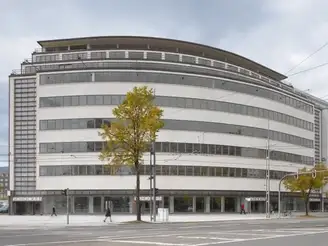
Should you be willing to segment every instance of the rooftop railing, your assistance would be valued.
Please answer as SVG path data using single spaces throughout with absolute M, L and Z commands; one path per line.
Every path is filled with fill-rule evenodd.
M 71 51 L 72 57 L 69 59 L 63 59 L 63 56 L 56 51 L 57 55 L 51 54 L 51 61 L 44 60 L 41 62 L 36 62 L 38 56 L 34 56 L 33 59 L 29 58 L 24 60 L 21 65 L 26 65 L 25 68 L 13 70 L 11 75 L 30 75 L 34 74 L 38 71 L 61 70 L 68 70 L 68 66 L 60 66 L 55 63 L 62 61 L 68 62 L 72 62 L 71 66 L 77 66 L 69 69 L 90 68 L 99 68 L 100 66 L 90 62 L 83 63 L 83 61 L 100 60 L 105 61 L 109 61 L 108 57 L 105 58 L 103 57 L 92 56 L 93 53 L 106 52 L 110 50 L 103 50 L 93 51 L 87 50 L 90 52 L 81 53 L 81 50 L 75 50 Z M 199 59 L 205 59 L 211 61 L 211 65 L 207 65 L 194 63 L 187 63 L 183 62 L 183 64 L 194 65 L 201 65 L 210 68 L 219 69 L 223 69 L 235 73 L 241 74 L 250 77 L 255 80 L 258 80 L 267 85 L 280 88 L 291 92 L 308 100 L 309 100 L 309 96 L 297 90 L 290 84 L 283 82 L 279 81 L 275 81 L 264 76 L 244 68 L 240 67 L 227 63 L 215 60 L 208 59 L 203 57 L 197 57 L 185 54 L 185 56 L 192 57 Z M 214 62 L 222 64 L 222 67 L 217 67 L 213 65 Z M 79 61 L 83 64 L 80 67 L 74 63 Z M 147 51 L 143 50 L 138 50 L 138 52 L 155 52 L 150 50 Z M 49 64 L 52 63 L 51 69 L 44 64 Z M 165 52 L 165 54 L 177 54 L 175 53 L 171 53 Z M 141 59 L 139 60 L 147 61 L 147 59 Z M 126 51 L 124 50 L 114 50 L 117 51 Z M 129 50 L 129 52 L 133 52 L 133 50 Z M 129 60 L 137 60 L 135 58 Z M 38 64 L 43 63 L 42 66 Z M 31 67 L 28 68 L 29 63 Z M 39 51 L 43 51 L 40 48 Z M 159 61 L 165 61 L 164 59 Z M 128 60 L 127 58 L 124 59 Z

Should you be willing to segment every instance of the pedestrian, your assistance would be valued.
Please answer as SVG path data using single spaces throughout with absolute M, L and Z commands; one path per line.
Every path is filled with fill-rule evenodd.
M 245 209 L 245 207 L 243 203 L 242 202 L 241 207 L 240 214 L 246 214 Z
M 106 222 L 107 218 L 109 217 L 110 218 L 110 222 L 112 222 L 111 216 L 111 212 L 109 206 L 108 207 L 106 211 L 104 222 Z
M 54 215 L 57 216 L 56 211 L 55 205 L 54 207 L 53 205 L 51 217 L 52 216 Z

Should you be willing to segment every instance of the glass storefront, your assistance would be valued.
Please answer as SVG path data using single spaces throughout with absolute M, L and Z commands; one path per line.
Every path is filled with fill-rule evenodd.
M 235 213 L 240 212 L 240 207 L 243 202 L 248 213 L 265 213 L 265 201 L 262 200 L 246 201 L 241 197 L 233 196 L 228 197 L 220 196 L 207 197 L 203 196 L 181 195 L 179 196 L 168 196 L 162 197 L 163 200 L 157 202 L 157 208 L 169 208 L 171 213 L 218 213 L 222 212 L 229 213 Z M 108 197 L 94 196 L 72 196 L 69 201 L 70 211 L 73 214 L 105 213 L 107 204 L 110 206 L 112 213 L 130 213 L 134 214 L 136 212 L 135 203 L 132 196 L 112 196 Z M 50 214 L 54 205 L 55 205 L 57 214 L 66 214 L 66 197 L 62 196 L 49 196 L 43 198 L 43 202 L 40 205 L 40 209 L 35 209 L 36 213 L 40 210 L 41 213 Z M 287 197 L 282 198 L 282 211 L 304 211 L 304 202 L 301 198 Z M 320 211 L 322 204 L 316 200 L 310 202 L 310 211 Z M 143 200 L 141 203 L 142 214 L 147 214 L 150 210 L 149 201 Z M 278 209 L 277 197 L 271 197 L 271 207 L 276 213 Z
M 192 212 L 193 210 L 193 197 L 189 196 L 184 196 L 182 197 L 174 197 L 174 212 Z
M 211 197 L 210 200 L 210 211 L 213 212 L 221 212 L 221 197 Z
M 54 204 L 51 206 L 55 206 L 56 210 L 56 213 L 59 214 L 66 214 L 67 212 L 67 198 L 63 196 L 58 196 L 54 198 Z
M 200 213 L 204 213 L 205 211 L 205 197 L 196 197 L 196 212 Z
M 105 201 L 104 206 L 104 211 L 106 208 L 106 202 L 109 202 L 110 206 L 111 209 L 114 214 L 114 212 L 119 213 L 129 213 L 130 209 L 130 197 L 126 196 L 121 196 L 123 197 L 105 197 L 104 200 Z
M 101 209 L 101 197 L 94 197 L 93 200 L 93 207 L 94 213 L 98 213 L 102 212 Z
M 75 213 L 88 213 L 89 211 L 89 197 L 75 197 L 74 202 L 74 207 Z
M 237 200 L 236 197 L 225 197 L 225 212 L 236 212 L 236 204 Z

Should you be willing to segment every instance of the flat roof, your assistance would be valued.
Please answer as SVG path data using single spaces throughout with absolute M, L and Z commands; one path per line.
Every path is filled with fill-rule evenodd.
M 63 39 L 48 40 L 38 41 L 38 43 L 41 47 L 48 48 L 61 47 L 66 46 L 91 45 L 114 45 L 118 44 L 123 45 L 150 45 L 150 51 L 152 46 L 159 48 L 163 51 L 167 50 L 172 52 L 172 49 L 178 48 L 181 53 L 193 55 L 197 54 L 206 58 L 222 61 L 245 68 L 278 81 L 284 80 L 288 77 L 269 68 L 237 54 L 213 47 L 201 44 L 179 40 L 156 37 L 132 36 L 97 36 L 95 37 L 86 37 Z

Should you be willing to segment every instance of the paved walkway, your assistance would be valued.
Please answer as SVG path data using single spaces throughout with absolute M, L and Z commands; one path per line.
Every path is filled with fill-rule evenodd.
M 51 217 L 50 215 L 42 215 L 44 216 L 36 215 L 32 216 L 28 215 L 18 216 L 0 215 L 0 227 L 13 226 L 61 226 L 66 225 L 67 219 L 66 215 L 60 215 Z M 265 214 L 249 214 L 245 215 L 235 214 L 188 214 L 182 215 L 178 214 L 169 215 L 168 221 L 164 221 L 160 218 L 156 218 L 158 223 L 171 222 L 195 222 L 218 221 L 226 221 L 249 220 L 254 220 L 265 219 Z M 136 215 L 118 215 L 112 214 L 112 223 L 108 219 L 106 223 L 103 223 L 104 215 L 71 215 L 69 225 L 74 226 L 97 226 L 109 224 L 116 224 L 121 223 L 128 222 L 136 220 Z M 148 222 L 150 221 L 150 215 L 143 215 L 141 220 Z
M 17 228 L 20 227 L 23 229 L 27 227 L 61 227 L 67 225 L 67 219 L 66 215 L 60 215 L 51 217 L 50 215 L 26 215 L 18 216 L 0 215 L 0 228 L 3 229 L 6 227 L 13 227 Z M 256 220 L 266 220 L 266 214 L 249 214 L 243 215 L 236 213 L 230 214 L 226 214 L 170 214 L 168 219 L 166 222 L 161 218 L 157 217 L 157 223 L 192 222 L 200 222 L 223 221 L 233 221 Z M 129 214 L 125 215 L 115 214 L 112 215 L 112 222 L 107 221 L 106 223 L 103 222 L 104 218 L 104 215 L 70 215 L 69 220 L 69 226 L 99 226 L 112 225 L 114 226 L 126 222 L 136 221 L 136 215 Z M 328 213 L 312 213 L 317 217 L 328 217 Z M 143 215 L 142 220 L 146 222 L 150 222 L 150 215 Z M 305 213 L 294 213 L 291 217 L 297 217 Z M 277 214 L 272 214 L 270 219 L 277 219 Z M 290 218 L 290 217 L 280 217 L 283 219 Z

